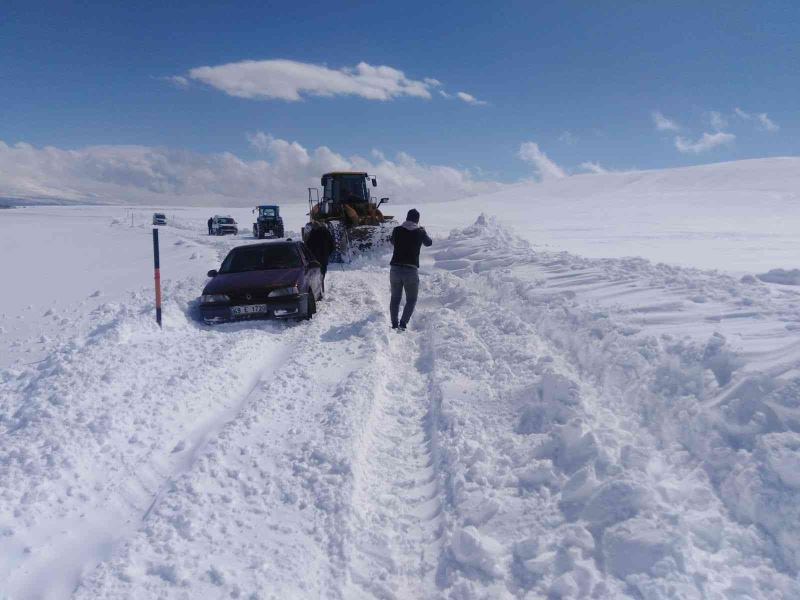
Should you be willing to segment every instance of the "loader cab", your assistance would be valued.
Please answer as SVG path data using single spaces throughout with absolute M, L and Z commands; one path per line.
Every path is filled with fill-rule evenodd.
M 329 202 L 333 204 L 365 205 L 370 203 L 371 199 L 368 184 L 377 185 L 376 179 L 368 177 L 368 173 L 342 172 L 324 174 L 321 179 L 321 183 L 323 190 L 323 202 Z

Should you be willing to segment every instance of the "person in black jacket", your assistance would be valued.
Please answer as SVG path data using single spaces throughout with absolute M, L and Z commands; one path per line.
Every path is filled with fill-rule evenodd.
M 428 247 L 432 245 L 432 241 L 424 229 L 418 225 L 420 214 L 415 208 L 408 211 L 406 222 L 394 228 L 391 239 L 394 249 L 390 265 L 390 283 L 391 289 L 390 312 L 391 323 L 393 329 L 405 330 L 414 310 L 418 296 L 419 282 L 419 255 L 422 244 Z M 406 300 L 402 315 L 398 322 L 399 307 L 403 292 L 405 292 Z
M 305 242 L 307 247 L 319 262 L 322 277 L 323 291 L 324 289 L 324 283 L 330 256 L 335 248 L 335 242 L 328 228 L 321 224 L 315 221 L 312 226 L 308 234 Z
M 207 222 L 208 230 L 208 235 L 211 235 L 212 233 L 212 228 L 213 218 L 209 218 Z

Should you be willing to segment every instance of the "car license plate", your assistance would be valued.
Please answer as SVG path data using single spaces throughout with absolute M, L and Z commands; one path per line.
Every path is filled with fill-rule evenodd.
M 263 313 L 267 312 L 267 304 L 256 304 L 252 305 L 242 305 L 230 307 L 233 315 L 246 315 Z

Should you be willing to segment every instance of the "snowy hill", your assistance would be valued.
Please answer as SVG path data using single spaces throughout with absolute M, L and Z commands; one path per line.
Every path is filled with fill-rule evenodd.
M 433 205 L 425 207 L 428 224 L 465 227 L 465 216 L 487 212 L 539 248 L 564 249 L 589 257 L 643 256 L 653 261 L 732 271 L 740 273 L 798 266 L 800 254 L 800 158 L 769 158 L 663 170 L 581 175 L 540 183 L 520 184 L 498 193 L 460 200 L 457 206 Z
M 44 207 L 2 211 L 7 278 L 25 284 L 0 304 L 0 598 L 240 597 L 248 598 L 800 598 L 800 342 L 800 287 L 762 281 L 753 276 L 769 267 L 797 268 L 799 255 L 788 231 L 797 222 L 796 159 L 770 159 L 662 172 L 578 176 L 554 183 L 523 184 L 495 195 L 420 206 L 435 245 L 423 252 L 421 301 L 408 333 L 396 334 L 387 327 L 387 256 L 381 252 L 330 272 L 327 294 L 314 321 L 293 324 L 255 322 L 206 327 L 198 323 L 196 299 L 207 277 L 231 247 L 250 240 L 205 236 L 206 209 L 173 209 L 161 231 L 165 328 L 153 324 L 149 210 L 112 207 Z M 301 204 L 285 210 L 289 235 L 295 235 L 304 218 Z M 757 268 L 744 277 L 693 268 L 710 260 L 727 271 Z M 249 210 L 232 211 L 241 224 L 249 224 Z M 675 259 L 656 265 L 660 252 Z
M 631 193 L 654 194 L 662 196 L 684 195 L 694 192 L 713 194 L 722 193 L 731 193 L 737 196 L 745 196 L 750 193 L 767 192 L 780 194 L 784 199 L 799 199 L 798 190 L 800 183 L 800 157 L 777 157 L 745 160 L 669 169 L 578 175 L 563 179 L 545 182 L 541 185 L 554 191 L 563 190 L 565 195 L 574 196 L 588 191 L 590 195 L 615 193 L 625 190 Z

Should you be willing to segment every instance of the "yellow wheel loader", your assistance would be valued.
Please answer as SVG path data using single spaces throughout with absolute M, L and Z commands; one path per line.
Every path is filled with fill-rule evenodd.
M 302 234 L 305 241 L 312 227 L 317 223 L 326 226 L 332 234 L 336 247 L 331 257 L 331 262 L 349 262 L 355 254 L 385 243 L 391 235 L 392 227 L 398 223 L 393 216 L 384 215 L 379 208 L 388 202 L 389 198 L 381 198 L 378 202 L 370 194 L 370 186 L 377 187 L 376 178 L 370 176 L 365 172 L 331 172 L 321 176 L 322 195 L 320 199 L 319 188 L 309 188 L 309 222 L 304 226 Z

